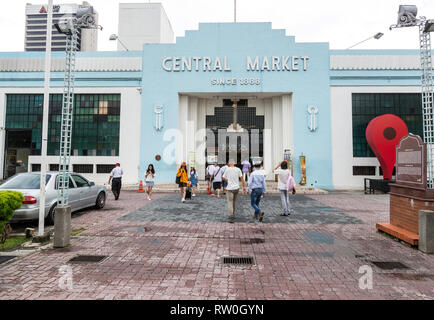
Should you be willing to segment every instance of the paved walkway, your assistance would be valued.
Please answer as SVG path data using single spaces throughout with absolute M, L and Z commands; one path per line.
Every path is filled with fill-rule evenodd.
M 263 225 L 251 223 L 248 197 L 241 197 L 235 225 L 225 222 L 226 199 L 214 199 L 201 195 L 189 203 L 182 204 L 176 195 L 157 194 L 152 201 L 146 201 L 144 195 L 133 192 L 123 192 L 119 201 L 113 201 L 111 194 L 104 211 L 89 210 L 81 212 L 73 217 L 73 227 L 87 229 L 73 238 L 71 247 L 63 249 L 49 249 L 0 265 L 0 299 L 392 299 L 434 299 L 434 258 L 379 234 L 375 230 L 375 222 L 388 221 L 388 195 L 365 195 L 361 193 L 332 193 L 328 195 L 300 196 L 293 198 L 294 215 L 287 218 L 279 216 L 279 198 L 265 197 L 263 204 L 266 214 Z M 254 258 L 255 265 L 222 265 L 220 256 L 249 256 Z M 95 264 L 72 264 L 67 261 L 79 255 L 107 255 L 103 262 Z M 372 262 L 402 262 L 406 269 L 381 269 Z M 361 289 L 359 285 L 361 276 L 366 276 L 366 270 L 372 270 L 372 289 Z

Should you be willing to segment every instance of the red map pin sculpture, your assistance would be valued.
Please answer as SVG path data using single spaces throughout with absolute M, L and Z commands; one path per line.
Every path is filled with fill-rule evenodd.
M 383 176 L 384 180 L 392 180 L 392 175 L 396 160 L 396 147 L 402 138 L 408 135 L 408 129 L 404 121 L 396 115 L 387 114 L 375 118 L 369 123 L 366 132 L 366 138 L 369 145 L 379 161 L 383 172 Z

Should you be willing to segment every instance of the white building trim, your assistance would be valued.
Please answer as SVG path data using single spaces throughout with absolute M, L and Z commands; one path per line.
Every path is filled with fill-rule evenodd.
M 142 71 L 142 57 L 100 57 L 84 58 L 77 57 L 76 62 L 76 71 L 92 71 L 96 72 L 101 71 Z M 0 72 L 43 72 L 45 62 L 44 58 L 0 58 Z M 64 72 L 65 64 L 65 58 L 53 58 L 52 61 L 51 72 Z
M 332 55 L 330 58 L 330 64 L 331 70 L 420 70 L 420 55 L 347 55 Z

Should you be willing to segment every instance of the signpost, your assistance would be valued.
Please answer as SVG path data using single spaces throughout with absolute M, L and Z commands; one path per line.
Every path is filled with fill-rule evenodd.
M 427 148 L 420 137 L 412 134 L 402 139 L 397 149 L 397 159 L 396 184 L 405 185 L 426 189 L 427 183 L 426 162 L 427 164 Z
M 396 183 L 390 185 L 390 223 L 377 223 L 377 229 L 415 246 L 419 246 L 419 211 L 434 211 L 434 189 L 427 189 L 427 146 L 419 136 L 410 134 L 402 138 L 396 149 L 397 170 L 396 171 Z

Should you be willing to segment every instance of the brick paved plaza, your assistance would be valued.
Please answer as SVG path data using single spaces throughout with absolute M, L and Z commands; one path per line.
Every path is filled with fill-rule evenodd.
M 61 249 L 48 248 L 0 265 L 0 299 L 289 299 L 434 299 L 434 257 L 420 252 L 376 232 L 374 223 L 388 220 L 388 195 L 365 195 L 361 193 L 332 193 L 328 195 L 301 195 L 292 198 L 295 212 L 291 217 L 280 217 L 280 197 L 265 196 L 262 206 L 266 213 L 263 224 L 254 224 L 248 196 L 240 197 L 236 222 L 230 225 L 226 219 L 226 200 L 201 195 L 182 205 L 178 194 L 155 194 L 152 201 L 145 200 L 145 195 L 134 192 L 123 192 L 119 201 L 114 201 L 111 193 L 104 210 L 85 210 L 73 216 L 73 229 L 85 228 L 83 232 L 73 237 L 69 248 Z M 256 260 L 253 266 L 221 265 L 221 256 L 251 256 Z M 68 264 L 68 260 L 80 254 L 109 256 L 103 262 L 94 264 Z M 373 288 L 364 290 L 359 287 L 359 280 L 363 275 L 358 271 L 364 265 L 373 269 Z M 72 289 L 58 285 L 66 265 L 72 268 Z M 402 262 L 408 269 L 381 269 L 372 263 L 377 261 Z

